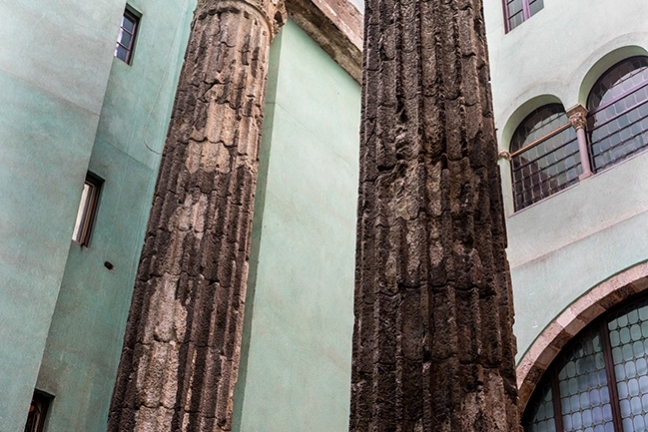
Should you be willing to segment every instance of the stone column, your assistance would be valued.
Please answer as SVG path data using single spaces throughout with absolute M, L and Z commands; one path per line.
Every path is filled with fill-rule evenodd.
M 230 431 L 231 427 L 233 389 L 237 379 L 247 278 L 251 227 L 270 42 L 287 16 L 280 0 L 199 0 L 193 23 L 154 196 L 153 204 L 135 286 L 120 364 L 109 416 L 108 431 Z
M 490 88 L 486 41 L 481 0 L 368 0 L 365 5 L 365 47 L 360 162 L 355 310 L 350 431 L 518 431 L 517 396 L 514 359 L 517 344 L 512 332 L 513 316 L 512 293 L 506 251 L 506 237 Z
M 576 131 L 579 148 L 579 152 L 582 170 L 583 172 L 579 175 L 579 179 L 583 179 L 589 177 L 593 174 L 591 167 L 586 134 L 587 115 L 588 113 L 586 108 L 581 105 L 577 105 L 577 106 L 569 110 L 567 114 L 572 125 Z

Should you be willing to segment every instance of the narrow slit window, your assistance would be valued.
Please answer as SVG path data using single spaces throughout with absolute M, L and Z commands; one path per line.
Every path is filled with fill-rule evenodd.
M 52 398 L 49 396 L 37 391 L 33 395 L 26 422 L 24 432 L 42 432 L 44 429 L 45 418 Z
M 88 246 L 93 225 L 99 201 L 99 195 L 103 181 L 97 177 L 89 173 L 84 184 L 80 203 L 74 228 L 72 240 L 84 246 Z
M 118 36 L 114 55 L 126 63 L 130 65 L 132 62 L 135 40 L 140 18 L 128 8 L 124 12 Z

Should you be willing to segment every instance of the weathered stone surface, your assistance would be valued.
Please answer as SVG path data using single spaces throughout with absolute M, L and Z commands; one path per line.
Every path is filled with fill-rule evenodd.
M 328 54 L 360 84 L 362 73 L 362 13 L 352 4 L 347 0 L 287 0 L 286 5 L 290 18 L 294 21 Z
M 156 188 L 126 332 L 125 341 L 109 417 L 108 431 L 231 431 L 232 398 L 239 362 L 252 216 L 269 47 L 271 40 L 287 17 L 283 4 L 269 1 L 201 0 L 197 7 Z
M 365 42 L 358 220 L 354 347 L 352 381 L 351 431 L 518 431 L 517 393 L 515 376 L 512 295 L 505 249 L 506 241 L 481 0 L 416 1 L 368 0 L 365 6 Z

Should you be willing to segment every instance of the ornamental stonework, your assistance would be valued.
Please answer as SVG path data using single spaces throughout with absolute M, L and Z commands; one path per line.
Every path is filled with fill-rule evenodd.
M 587 124 L 587 115 L 588 113 L 586 108 L 581 105 L 577 105 L 577 106 L 571 109 L 567 113 L 571 124 L 575 130 L 585 129 Z

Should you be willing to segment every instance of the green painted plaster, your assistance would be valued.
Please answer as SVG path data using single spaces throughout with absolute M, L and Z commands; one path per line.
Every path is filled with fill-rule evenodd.
M 53 0 L 42 2 L 17 0 L 0 2 L 0 92 L 2 96 L 0 106 L 0 226 L 3 234 L 0 258 L 0 385 L 4 395 L 0 400 L 0 430 L 11 432 L 22 432 L 46 342 L 47 335 L 64 272 L 75 215 L 93 144 L 109 73 L 119 16 L 123 7 L 118 1 L 107 1 L 97 4 L 72 0 Z
M 360 87 L 296 25 L 290 20 L 274 42 L 263 140 L 261 170 L 257 196 L 263 197 L 255 212 L 251 277 L 246 310 L 246 337 L 236 398 L 234 430 L 238 432 L 340 431 L 348 428 L 354 271 L 354 257 Z
M 0 384 L 4 394 L 0 401 L 0 424 L 3 431 L 17 431 L 22 428 L 33 390 L 64 268 L 80 193 L 78 185 L 83 183 L 97 119 L 93 114 L 64 100 L 58 99 L 36 87 L 0 72 L 0 133 L 1 138 L 0 165 L 0 224 L 2 235 L 2 247 L 0 251 Z
M 105 430 L 108 410 L 123 340 L 123 335 L 159 163 L 188 35 L 190 19 L 196 0 L 176 1 L 135 0 L 129 3 L 142 14 L 133 60 L 130 66 L 111 56 L 112 66 L 88 169 L 105 180 L 90 246 L 86 248 L 71 242 L 69 236 L 64 240 L 69 253 L 38 379 L 37 388 L 54 395 L 47 426 L 48 432 L 67 432 L 71 431 L 98 432 Z M 78 193 L 83 182 L 82 178 L 76 183 L 74 210 L 78 205 Z M 125 3 L 119 2 L 118 25 Z M 105 261 L 112 263 L 115 269 L 109 270 L 104 266 Z M 114 51 L 114 35 L 109 45 Z

